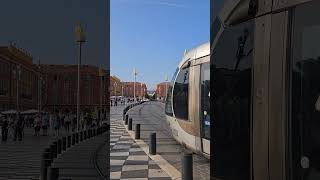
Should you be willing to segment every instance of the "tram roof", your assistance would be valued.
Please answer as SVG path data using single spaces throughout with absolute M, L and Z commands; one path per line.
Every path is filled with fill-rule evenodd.
M 210 54 L 210 42 L 206 42 L 206 43 L 200 45 L 186 52 L 181 61 L 179 65 L 179 69 L 185 62 L 200 58 L 204 56 L 206 56 Z
M 277 12 L 296 5 L 309 2 L 312 1 L 316 1 L 314 0 L 261 0 L 225 0 L 225 1 L 222 8 L 219 12 L 218 17 L 223 24 L 223 25 L 236 24 L 245 20 L 274 12 Z

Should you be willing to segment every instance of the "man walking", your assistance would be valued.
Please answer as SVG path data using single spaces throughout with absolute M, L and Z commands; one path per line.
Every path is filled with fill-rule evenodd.
M 4 117 L 4 121 L 3 122 L 1 130 L 2 128 L 2 141 L 5 142 L 7 141 L 8 133 L 8 121 L 7 117 Z
M 23 118 L 21 117 L 20 116 L 18 113 L 15 123 L 14 128 L 14 141 L 18 140 L 17 139 L 17 137 L 19 141 L 22 141 L 22 134 Z

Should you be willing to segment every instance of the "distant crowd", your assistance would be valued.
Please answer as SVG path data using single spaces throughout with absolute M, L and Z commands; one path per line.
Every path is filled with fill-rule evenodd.
M 132 103 L 134 102 L 134 98 L 125 98 L 127 99 L 123 98 L 114 98 L 110 99 L 110 105 L 113 106 L 118 106 L 118 104 L 123 105 L 125 105 L 126 101 L 128 103 Z M 142 101 L 142 99 L 136 98 L 138 102 Z
M 6 142 L 8 138 L 12 138 L 14 142 L 15 140 L 22 141 L 24 135 L 24 131 L 25 127 L 34 129 L 34 136 L 39 136 L 42 128 L 42 135 L 47 137 L 48 133 L 48 129 L 51 128 L 53 136 L 59 136 L 59 131 L 63 128 L 68 134 L 71 130 L 73 132 L 77 130 L 77 118 L 76 114 L 72 113 L 61 113 L 55 112 L 57 113 L 44 113 L 40 116 L 39 114 L 33 115 L 27 115 L 17 114 L 5 115 L 0 117 L 0 121 L 2 141 Z M 95 127 L 100 125 L 100 118 L 94 118 L 90 112 L 80 116 L 80 129 L 86 129 Z

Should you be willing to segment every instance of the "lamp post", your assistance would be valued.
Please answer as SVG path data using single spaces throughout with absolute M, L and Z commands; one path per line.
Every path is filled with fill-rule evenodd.
M 38 80 L 38 107 L 40 121 L 42 119 L 41 108 L 41 96 L 42 78 L 41 74 L 40 59 L 38 62 L 39 75 Z
M 168 82 L 168 77 L 166 73 L 165 77 L 165 81 L 166 85 L 165 83 L 166 87 L 166 89 L 165 93 L 166 91 L 164 100 L 166 101 L 167 97 L 167 92 L 168 94 L 167 90 L 168 92 L 168 86 L 167 88 L 168 85 L 167 80 Z
M 16 79 L 16 109 L 17 109 L 16 111 L 16 115 L 18 119 L 19 111 L 19 83 L 21 76 L 21 69 L 19 64 L 18 66 L 17 64 L 16 69 L 13 70 L 13 74 Z
M 77 91 L 77 131 L 79 131 L 79 121 L 80 103 L 80 74 L 81 56 L 81 49 L 82 45 L 86 40 L 84 32 L 82 27 L 81 24 L 77 24 L 75 30 L 76 42 L 78 43 L 79 47 L 78 65 L 78 74 Z
M 100 82 L 100 121 L 99 125 L 101 125 L 102 119 L 102 100 L 103 94 L 102 96 L 103 92 L 103 86 L 104 88 L 103 83 L 104 85 L 103 81 L 104 75 L 102 68 L 100 66 L 99 70 Z
M 136 80 L 138 73 L 136 69 L 137 68 L 133 68 L 133 75 L 134 79 L 133 86 L 133 101 L 136 102 Z

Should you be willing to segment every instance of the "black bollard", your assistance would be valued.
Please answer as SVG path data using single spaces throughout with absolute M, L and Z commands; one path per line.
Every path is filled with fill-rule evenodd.
M 129 120 L 127 117 L 125 120 L 125 125 L 127 125 Z
M 73 133 L 72 136 L 72 145 L 75 145 L 75 133 Z
M 58 155 L 57 150 L 58 143 L 59 142 L 55 141 L 53 143 L 53 149 L 54 147 L 53 152 L 53 158 L 57 158 L 57 153 Z
M 128 113 L 127 115 L 126 113 L 124 121 L 128 121 L 129 115 L 128 117 Z
M 135 139 L 140 139 L 140 124 L 136 124 L 135 129 Z
M 151 133 L 150 136 L 149 143 L 150 141 L 149 148 L 149 154 L 154 155 L 156 154 L 156 133 Z
M 76 136 L 76 144 L 80 143 L 79 142 L 79 133 L 77 131 Z
M 132 130 L 132 118 L 130 118 L 128 124 L 128 130 Z
M 71 146 L 71 138 L 70 134 L 67 138 L 67 147 L 70 148 Z
M 51 150 L 50 148 L 46 148 L 42 155 L 40 170 L 40 180 L 47 180 L 47 168 L 50 166 L 51 162 L 51 154 L 50 150 Z
M 54 157 L 55 159 L 55 152 L 56 148 L 54 144 L 51 144 L 50 146 L 51 156 L 52 161 L 53 159 Z
M 193 164 L 192 153 L 184 153 L 182 157 L 182 180 L 193 180 Z
M 83 140 L 83 131 L 81 131 L 80 134 L 80 142 L 84 141 Z
M 62 140 L 62 150 L 65 151 L 66 151 L 66 139 L 67 141 L 66 137 L 63 137 Z
M 59 169 L 57 168 L 52 167 L 48 169 L 48 180 L 58 180 L 59 178 Z
M 58 139 L 57 149 L 57 153 L 60 154 L 61 154 L 62 148 L 62 140 L 60 139 Z

